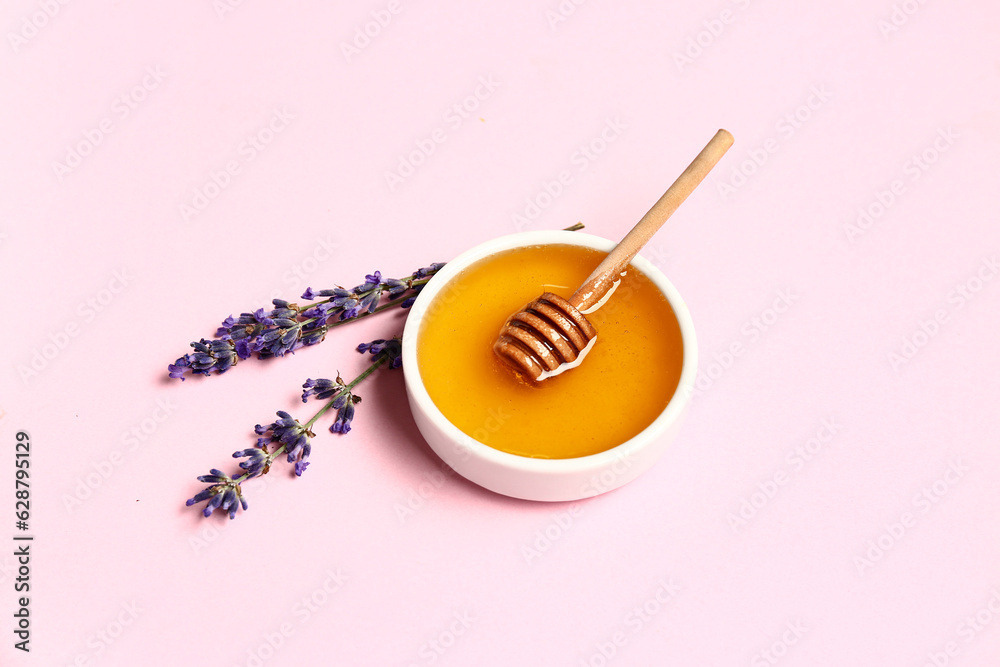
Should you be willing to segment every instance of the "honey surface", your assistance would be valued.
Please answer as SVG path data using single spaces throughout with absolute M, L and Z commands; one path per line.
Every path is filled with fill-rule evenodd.
M 631 268 L 609 301 L 587 317 L 598 332 L 597 341 L 580 366 L 538 383 L 520 379 L 491 350 L 505 319 L 547 290 L 568 298 L 602 260 L 606 253 L 570 245 L 546 245 L 511 250 L 484 259 L 466 269 L 434 298 L 418 336 L 417 359 L 426 388 L 438 408 L 459 429 L 483 443 L 509 453 L 539 458 L 571 458 L 597 453 L 622 443 L 644 429 L 662 412 L 678 385 L 683 353 L 679 326 L 670 304 L 647 278 Z

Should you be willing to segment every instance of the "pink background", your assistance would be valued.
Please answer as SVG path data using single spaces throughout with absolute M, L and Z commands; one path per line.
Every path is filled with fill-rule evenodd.
M 989 2 L 718 2 L 373 2 L 358 4 L 227 2 L 140 3 L 13 0 L 4 4 L 0 163 L 0 277 L 5 315 L 0 403 L 1 542 L 14 545 L 13 436 L 23 428 L 32 439 L 31 654 L 14 650 L 14 546 L 0 546 L 0 663 L 15 665 L 788 665 L 996 665 L 1000 656 L 1000 494 L 998 404 L 1000 105 L 999 8 Z M 274 363 L 247 362 L 225 376 L 168 383 L 165 367 L 226 316 L 311 287 L 355 284 L 375 268 L 395 277 L 499 235 L 584 222 L 591 233 L 617 239 L 639 218 L 719 126 L 733 131 L 737 145 L 644 252 L 684 293 L 700 337 L 702 387 L 679 438 L 656 468 L 622 490 L 584 502 L 554 505 L 508 500 L 448 475 L 414 429 L 399 372 L 380 373 L 359 389 L 364 399 L 350 436 L 318 435 L 308 473 L 292 480 L 281 469 L 247 492 L 251 509 L 231 522 L 183 507 L 210 467 L 234 468 L 231 452 L 249 445 L 251 428 L 284 408 L 306 418 L 297 389 L 306 377 L 355 374 L 364 364 L 353 345 L 401 331 L 400 313 L 337 329 L 322 345 Z M 384 176 L 430 137 L 434 151 L 392 188 Z M 827 439 L 807 461 L 794 452 L 819 436 Z M 353 53 L 344 50 L 366 26 L 375 35 Z M 193 216 L 196 189 L 213 197 Z M 464 103 L 474 108 L 466 119 L 448 110 Z M 257 134 L 271 142 L 251 150 L 245 142 Z

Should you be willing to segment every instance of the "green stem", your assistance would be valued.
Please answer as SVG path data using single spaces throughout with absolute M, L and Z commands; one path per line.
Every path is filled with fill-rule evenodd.
M 364 312 L 353 318 L 328 323 L 326 327 L 330 328 L 369 316 L 381 311 L 396 306 L 414 295 L 410 295 L 404 295 L 390 300 L 379 306 L 372 312 Z M 419 279 L 412 279 L 412 276 L 406 279 L 411 281 L 409 290 L 414 287 L 426 284 L 433 276 Z M 331 317 L 329 314 L 322 317 L 315 317 L 300 321 L 299 325 L 304 326 L 320 319 Z M 338 297 L 332 297 L 322 300 L 300 310 L 306 310 L 331 301 Z M 374 290 L 368 290 L 357 295 L 359 301 Z
M 378 306 L 374 311 L 361 313 L 357 317 L 343 320 L 339 320 L 326 325 L 330 328 L 369 316 L 392 307 L 396 306 L 412 296 L 402 296 L 388 301 Z M 312 318 L 303 322 L 304 325 L 319 318 Z
M 380 352 L 375 358 L 371 364 L 355 378 L 350 382 L 343 386 L 337 393 L 333 395 L 323 407 L 319 409 L 315 415 L 307 422 L 303 426 L 309 431 L 313 424 L 332 407 L 335 400 L 341 396 L 345 391 L 349 392 L 356 386 L 372 374 L 378 367 L 382 365 L 388 360 L 388 356 L 384 352 Z M 275 451 L 270 453 L 268 466 L 282 454 L 286 451 L 287 445 L 281 444 Z M 249 473 L 244 473 L 242 476 L 228 483 L 234 486 L 237 486 L 251 477 Z
M 332 407 L 334 402 L 346 392 L 350 392 L 354 387 L 369 376 L 381 365 L 389 358 L 384 352 L 380 352 L 376 357 L 372 364 L 354 379 L 343 387 L 329 399 L 327 403 L 307 422 L 303 425 L 307 430 L 311 430 L 312 425 L 325 413 Z

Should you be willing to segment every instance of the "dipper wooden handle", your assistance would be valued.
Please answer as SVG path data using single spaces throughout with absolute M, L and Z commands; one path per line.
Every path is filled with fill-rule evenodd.
M 551 293 L 545 293 L 506 321 L 494 346 L 494 352 L 514 369 L 535 382 L 580 363 L 595 340 L 597 332 L 583 314 L 597 309 L 622 275 L 631 260 L 698 185 L 732 145 L 734 140 L 728 131 L 721 128 L 678 178 L 568 300 Z
M 586 311 L 603 298 L 631 260 L 694 190 L 733 144 L 734 139 L 728 131 L 720 129 L 678 178 L 578 289 L 569 300 L 578 310 Z

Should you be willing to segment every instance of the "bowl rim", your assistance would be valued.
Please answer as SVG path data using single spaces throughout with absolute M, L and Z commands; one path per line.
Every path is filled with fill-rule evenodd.
M 630 264 L 649 278 L 665 296 L 673 309 L 678 321 L 684 346 L 681 373 L 677 388 L 664 410 L 645 428 L 627 441 L 601 452 L 580 457 L 554 459 L 527 457 L 502 451 L 480 442 L 462 431 L 447 419 L 431 398 L 424 384 L 417 361 L 417 346 L 419 331 L 429 306 L 442 290 L 462 271 L 479 260 L 499 252 L 525 246 L 556 244 L 568 244 L 610 251 L 617 243 L 591 234 L 561 230 L 520 232 L 495 238 L 470 248 L 449 262 L 428 281 L 411 307 L 404 326 L 402 348 L 404 383 L 411 399 L 467 458 L 475 458 L 492 465 L 529 474 L 561 474 L 584 473 L 604 468 L 632 455 L 651 444 L 681 418 L 692 396 L 697 368 L 697 342 L 693 323 L 686 304 L 677 289 L 655 265 L 638 254 Z

